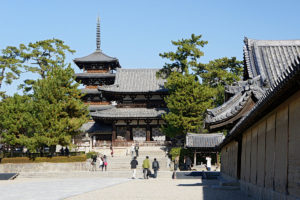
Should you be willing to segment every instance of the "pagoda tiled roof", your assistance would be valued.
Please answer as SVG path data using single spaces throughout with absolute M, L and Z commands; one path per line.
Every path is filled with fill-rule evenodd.
M 119 62 L 117 58 L 111 57 L 105 54 L 101 51 L 99 50 L 97 50 L 91 54 L 90 55 L 79 58 L 75 58 L 74 61 L 75 63 L 80 62 L 91 62 L 95 63 L 108 62 Z
M 195 148 L 214 148 L 218 146 L 223 140 L 226 137 L 222 134 L 224 133 L 213 133 L 207 134 L 201 133 L 197 134 L 193 133 L 187 133 L 186 138 L 186 147 Z
M 161 118 L 163 114 L 167 113 L 167 109 L 165 108 L 119 108 L 115 107 L 113 108 L 101 111 L 96 111 L 98 112 L 91 113 L 91 116 L 96 119 L 98 118 L 103 119 L 103 118 L 110 119 L 123 119 L 142 118 Z
M 77 80 L 78 79 L 82 79 L 97 78 L 114 78 L 116 74 L 112 73 L 76 73 L 75 75 Z
M 160 92 L 167 92 L 167 89 L 163 86 L 167 79 L 157 78 L 156 73 L 160 70 L 158 69 L 122 69 L 118 68 L 116 74 L 115 82 L 113 85 L 101 86 L 97 87 L 102 91 L 111 92 L 135 93 Z

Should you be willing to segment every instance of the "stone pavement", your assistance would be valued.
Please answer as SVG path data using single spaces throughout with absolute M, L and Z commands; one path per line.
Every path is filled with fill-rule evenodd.
M 33 200 L 31 199 L 45 200 L 68 199 L 66 200 L 103 199 L 116 200 L 120 199 L 125 200 L 147 200 L 153 199 L 158 200 L 162 199 L 167 200 L 173 200 L 182 199 L 187 200 L 191 199 L 204 200 L 216 200 L 220 199 L 243 200 L 250 200 L 251 198 L 246 196 L 239 190 L 226 190 L 216 187 L 219 181 L 215 180 L 187 179 L 179 179 L 173 180 L 169 178 L 147 179 L 149 180 L 138 179 L 134 180 L 126 178 L 121 178 L 97 177 L 91 175 L 85 176 L 83 175 L 71 177 L 33 178 L 20 178 L 10 181 L 0 181 L 0 199 L 3 200 Z
M 30 179 L 19 179 L 7 181 L 0 181 L 0 199 L 3 200 L 54 200 L 62 199 L 76 195 L 82 194 L 87 192 L 92 191 L 126 182 L 131 179 L 119 178 L 95 178 L 91 177 L 85 178 L 80 178 L 63 178 L 58 179 L 52 178 L 44 179 L 46 178 Z
M 139 179 L 110 187 L 105 188 L 97 190 L 68 198 L 66 200 L 85 200 L 83 199 L 91 200 L 95 199 L 108 200 L 153 200 L 153 199 L 158 200 L 207 200 L 250 200 L 251 198 L 247 196 L 239 190 L 232 190 L 216 189 L 214 186 L 218 185 L 218 180 L 200 180 L 202 179 L 194 180 L 188 179 L 186 180 L 180 179 L 175 180 L 163 178 L 161 179 L 151 179 L 147 180 Z

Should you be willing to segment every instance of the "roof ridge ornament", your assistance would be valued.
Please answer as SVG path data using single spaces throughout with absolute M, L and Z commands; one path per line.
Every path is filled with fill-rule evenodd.
M 100 44 L 101 46 L 100 33 L 100 18 L 98 15 L 97 21 L 96 36 L 96 47 L 97 47 L 96 51 L 100 51 L 101 53 Z

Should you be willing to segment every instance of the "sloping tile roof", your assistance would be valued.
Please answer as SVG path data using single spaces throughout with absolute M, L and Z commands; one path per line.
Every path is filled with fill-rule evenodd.
M 261 76 L 263 81 L 267 81 L 270 87 L 272 86 L 294 61 L 296 57 L 300 55 L 300 40 L 257 40 L 245 38 L 244 55 L 244 59 L 246 68 L 245 73 L 245 79 L 249 78 L 253 78 L 259 75 Z
M 223 122 L 230 119 L 241 111 L 244 105 L 245 97 L 241 97 L 240 96 L 250 92 L 255 97 L 256 101 L 260 99 L 280 78 L 283 74 L 287 72 L 289 66 L 295 62 L 295 58 L 300 55 L 300 40 L 256 40 L 245 38 L 244 55 L 245 68 L 244 71 L 244 77 L 245 81 L 240 81 L 231 86 L 226 86 L 225 89 L 226 94 L 235 95 L 222 105 L 216 108 L 207 110 L 207 115 L 205 121 L 205 126 L 209 128 L 209 124 L 213 123 L 215 124 Z
M 220 122 L 225 120 L 237 114 L 244 106 L 247 101 L 250 97 L 250 94 L 251 93 L 247 92 L 243 94 L 240 92 L 231 98 L 226 102 L 220 106 L 216 108 L 212 109 L 207 109 L 207 113 L 208 113 L 205 120 L 206 123 L 211 123 Z
M 97 122 L 88 122 L 84 124 L 83 124 L 81 128 L 80 127 L 80 131 L 90 133 L 103 133 L 103 132 L 107 133 L 111 133 L 112 131 L 112 126 L 110 125 L 105 124 Z
M 236 82 L 231 85 L 226 85 L 225 88 L 225 93 L 232 94 L 236 94 L 243 91 L 252 85 L 255 86 L 253 85 L 263 88 L 262 81 L 261 82 L 261 77 L 260 75 L 253 78 L 254 79 L 249 79 L 245 81 L 240 81 Z
M 168 91 L 164 88 L 164 84 L 166 80 L 161 78 L 157 78 L 156 74 L 159 69 L 122 69 L 118 68 L 116 73 L 116 77 L 115 82 L 113 85 L 103 86 L 99 86 L 99 90 L 103 91 L 118 92 L 159 92 Z
M 114 107 L 114 108 L 101 111 L 98 111 L 94 113 L 90 113 L 93 118 L 106 118 L 110 119 L 117 118 L 161 118 L 161 116 L 167 112 L 167 109 L 165 108 L 118 108 Z
M 81 92 L 85 94 L 101 94 L 100 91 L 99 91 L 96 89 L 90 89 L 84 88 L 80 90 L 82 91 Z
M 106 78 L 115 77 L 116 74 L 112 73 L 76 73 L 75 75 L 76 79 L 80 79 L 87 78 L 85 79 L 94 78 Z
M 89 105 L 88 108 L 89 111 L 99 111 L 113 108 L 115 106 L 109 105 Z
M 282 103 L 292 95 L 299 90 L 300 70 L 300 55 L 292 63 L 290 66 L 286 66 L 286 70 L 275 82 L 270 89 L 266 92 L 249 112 L 232 128 L 224 140 L 220 145 L 221 149 L 225 145 L 244 132 L 244 131 L 270 112 L 271 111 Z
M 98 50 L 96 51 L 91 54 L 90 55 L 79 58 L 75 58 L 74 60 L 75 64 L 77 62 L 100 62 L 98 63 L 103 62 L 118 62 L 118 59 L 113 57 L 111 57 L 105 54 L 101 51 Z
M 223 134 L 224 133 L 217 133 L 205 134 L 201 134 L 187 133 L 186 138 L 186 145 L 187 147 L 202 148 L 214 148 L 218 146 L 223 140 L 225 138 Z

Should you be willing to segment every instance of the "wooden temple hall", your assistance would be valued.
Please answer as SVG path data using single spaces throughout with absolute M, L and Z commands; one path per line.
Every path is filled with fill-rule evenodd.
M 164 123 L 161 117 L 167 110 L 163 99 L 168 92 L 164 87 L 165 79 L 159 79 L 155 76 L 158 69 L 122 69 L 118 59 L 104 54 L 100 48 L 100 23 L 98 19 L 97 27 L 96 42 L 97 49 L 94 53 L 84 57 L 74 59 L 75 64 L 85 72 L 76 74 L 76 80 L 82 83 L 85 87 L 82 91 L 85 95 L 82 100 L 89 106 L 91 121 L 83 125 L 82 130 L 85 134 L 81 138 L 77 138 L 78 143 L 85 143 L 90 145 L 86 142 L 91 141 L 91 147 L 95 147 L 105 145 L 128 145 L 133 141 L 137 141 L 141 143 L 163 144 L 166 140 L 165 136 L 161 133 L 160 128 L 161 124 Z
M 241 189 L 257 199 L 286 199 L 293 200 L 300 199 L 300 131 L 300 81 L 300 40 L 256 40 L 245 38 L 244 55 L 244 80 L 226 88 L 227 101 L 219 107 L 209 110 L 205 122 L 206 126 L 211 132 L 220 129 L 227 129 L 228 133 L 223 141 L 219 146 L 221 153 L 221 171 L 223 176 L 239 182 Z

